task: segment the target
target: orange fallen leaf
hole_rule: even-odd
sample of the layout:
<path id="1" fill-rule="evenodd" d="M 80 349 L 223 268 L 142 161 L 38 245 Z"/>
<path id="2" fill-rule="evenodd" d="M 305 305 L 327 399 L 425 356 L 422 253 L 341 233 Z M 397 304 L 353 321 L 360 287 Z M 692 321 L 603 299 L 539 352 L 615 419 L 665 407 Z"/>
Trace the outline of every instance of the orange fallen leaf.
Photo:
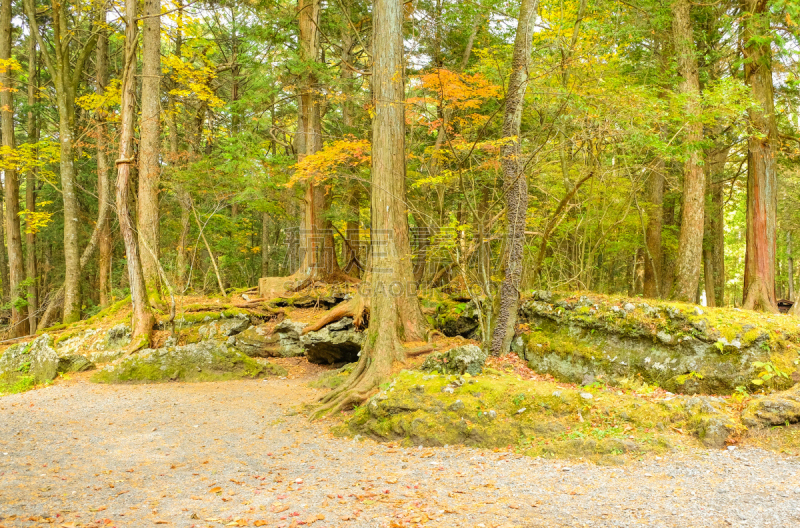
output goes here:
<path id="1" fill-rule="evenodd" d="M 210 489 L 209 492 L 213 493 L 217 493 L 222 491 L 222 488 L 218 486 L 217 486 Z"/>
<path id="2" fill-rule="evenodd" d="M 268 526 L 268 521 L 264 520 L 257 520 L 254 522 L 254 526 L 259 527 L 264 526 Z"/>

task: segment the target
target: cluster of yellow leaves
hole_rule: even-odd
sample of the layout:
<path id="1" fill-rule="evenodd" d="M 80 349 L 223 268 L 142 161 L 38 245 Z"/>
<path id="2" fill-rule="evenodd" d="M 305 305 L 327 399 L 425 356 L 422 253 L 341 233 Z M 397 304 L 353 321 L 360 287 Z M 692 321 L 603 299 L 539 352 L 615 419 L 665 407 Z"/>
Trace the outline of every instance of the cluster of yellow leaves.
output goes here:
<path id="1" fill-rule="evenodd" d="M 13 58 L 8 59 L 0 59 L 0 74 L 7 74 L 13 71 L 21 71 L 22 68 L 17 60 Z"/>
<path id="2" fill-rule="evenodd" d="M 57 162 L 60 156 L 59 144 L 53 141 L 43 140 L 36 143 L 24 143 L 14 148 L 6 146 L 0 147 L 0 170 L 9 170 L 24 173 L 32 171 L 38 171 L 37 177 L 55 186 L 56 175 L 46 167 L 50 164 Z"/>
<path id="3" fill-rule="evenodd" d="M 18 214 L 25 223 L 25 230 L 26 234 L 35 234 L 42 230 L 50 223 L 53 213 L 51 212 L 42 211 L 41 209 L 53 202 L 50 201 L 37 202 L 37 210 L 35 211 L 22 210 Z"/>
<path id="4" fill-rule="evenodd" d="M 335 171 L 346 170 L 351 172 L 370 163 L 370 144 L 368 140 L 348 139 L 335 141 L 326 145 L 318 152 L 305 157 L 295 165 L 295 172 L 286 185 L 290 187 L 301 181 L 319 181 L 329 178 Z"/>
<path id="5" fill-rule="evenodd" d="M 184 62 L 181 58 L 174 55 L 170 55 L 162 60 L 163 68 L 164 73 L 171 73 L 173 79 L 185 88 L 172 90 L 170 94 L 180 97 L 185 98 L 193 96 L 202 101 L 206 101 L 211 108 L 218 108 L 224 106 L 224 101 L 215 95 L 210 86 L 211 81 L 216 77 L 216 72 L 211 68 L 207 66 L 196 66 L 189 62 Z"/>
<path id="6" fill-rule="evenodd" d="M 74 102 L 83 109 L 90 112 L 92 111 L 107 110 L 113 107 L 118 106 L 121 102 L 121 80 L 115 79 L 106 87 L 103 95 L 92 93 L 79 97 Z"/>

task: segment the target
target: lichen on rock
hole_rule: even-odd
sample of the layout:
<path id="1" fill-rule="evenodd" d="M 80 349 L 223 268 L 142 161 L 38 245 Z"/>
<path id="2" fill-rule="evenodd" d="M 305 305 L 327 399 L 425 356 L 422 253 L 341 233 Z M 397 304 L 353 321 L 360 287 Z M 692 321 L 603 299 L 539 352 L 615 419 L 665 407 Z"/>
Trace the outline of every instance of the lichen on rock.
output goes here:
<path id="1" fill-rule="evenodd" d="M 676 393 L 693 394 L 731 394 L 739 387 L 756 388 L 752 381 L 759 374 L 758 362 L 771 362 L 788 375 L 771 378 L 768 388 L 786 388 L 792 384 L 788 374 L 796 371 L 797 352 L 787 345 L 800 342 L 800 331 L 778 318 L 774 320 L 732 309 L 707 309 L 698 311 L 691 305 L 651 301 L 637 304 L 630 301 L 599 295 L 564 296 L 548 295 L 552 302 L 544 302 L 535 292 L 519 309 L 524 332 L 512 343 L 513 350 L 538 372 L 550 374 L 565 381 L 579 383 L 587 377 L 601 377 L 613 383 L 636 377 Z M 749 323 L 752 318 L 759 318 L 761 328 Z"/>
<path id="2" fill-rule="evenodd" d="M 447 374 L 458 374 L 462 375 L 465 373 L 475 376 L 481 373 L 488 356 L 486 352 L 476 345 L 470 344 L 454 348 L 442 353 L 435 353 L 428 356 L 420 369 L 429 372 L 437 372 Z"/>
<path id="3" fill-rule="evenodd" d="M 286 371 L 282 367 L 271 364 L 263 365 L 239 351 L 221 342 L 211 340 L 193 344 L 144 350 L 126 358 L 121 359 L 101 369 L 92 377 L 93 381 L 105 383 L 136 382 L 196 381 L 216 381 L 264 377 L 270 375 L 286 375 Z"/>

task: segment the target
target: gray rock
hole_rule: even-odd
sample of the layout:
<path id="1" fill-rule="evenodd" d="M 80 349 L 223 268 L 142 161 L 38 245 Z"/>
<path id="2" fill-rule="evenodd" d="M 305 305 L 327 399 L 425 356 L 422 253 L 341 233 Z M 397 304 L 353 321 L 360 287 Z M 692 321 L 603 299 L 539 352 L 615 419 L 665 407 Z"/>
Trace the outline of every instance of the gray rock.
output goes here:
<path id="1" fill-rule="evenodd" d="M 42 383 L 54 379 L 57 374 L 59 361 L 58 356 L 53 347 L 53 339 L 47 334 L 43 334 L 31 342 L 12 345 L 0 357 L 0 379 L 6 383 L 13 383 L 18 379 L 25 376 L 32 376 L 36 383 Z"/>
<path id="2" fill-rule="evenodd" d="M 459 399 L 452 403 L 448 408 L 448 410 L 453 411 L 457 411 L 461 410 L 465 408 L 463 401 Z"/>
<path id="3" fill-rule="evenodd" d="M 338 363 L 347 363 L 357 361 L 360 352 L 363 339 L 363 334 L 356 329 L 351 318 L 347 317 L 330 324 L 318 331 L 309 332 L 301 337 L 300 341 L 310 362 L 331 364 Z"/>
<path id="4" fill-rule="evenodd" d="M 552 292 L 545 290 L 540 290 L 532 292 L 532 298 L 537 301 L 548 303 L 552 302 L 553 296 Z"/>
<path id="5" fill-rule="evenodd" d="M 698 306 L 696 306 L 693 311 L 693 312 L 695 315 L 700 316 L 704 314 L 704 311 Z"/>
<path id="6" fill-rule="evenodd" d="M 261 377 L 267 375 L 285 375 L 287 371 L 278 366 L 267 363 L 261 363 L 247 356 L 234 348 L 230 348 L 217 340 L 208 340 L 181 346 L 155 349 L 146 349 L 118 361 L 99 370 L 94 376 L 95 381 L 110 383 L 131 382 L 200 381 L 210 381 Z"/>
<path id="7" fill-rule="evenodd" d="M 579 394 L 582 399 L 589 400 L 593 399 L 593 395 L 591 393 L 583 392 Z"/>
<path id="8" fill-rule="evenodd" d="M 94 363 L 84 356 L 79 355 L 60 356 L 58 363 L 57 371 L 65 373 L 70 372 L 81 372 L 95 369 L 96 367 Z"/>
<path id="9" fill-rule="evenodd" d="M 727 440 L 731 434 L 735 432 L 736 426 L 734 422 L 726 416 L 721 414 L 714 414 L 712 415 L 702 416 L 694 422 L 695 431 L 701 441 L 706 447 L 715 448 L 721 448 L 725 447 Z"/>
<path id="10" fill-rule="evenodd" d="M 280 323 L 272 330 L 266 325 L 253 326 L 236 335 L 235 347 L 242 352 L 251 357 L 291 357 L 302 356 L 305 352 L 301 342 L 300 333 L 307 324 L 295 322 L 287 319 Z"/>
<path id="11" fill-rule="evenodd" d="M 631 303 L 626 303 L 623 307 L 623 308 L 626 312 L 630 312 L 634 310 L 635 310 L 635 305 Z"/>
<path id="12" fill-rule="evenodd" d="M 744 410 L 742 414 L 742 422 L 749 427 L 761 427 L 776 426 L 800 422 L 800 387 L 796 386 L 786 391 L 780 392 L 759 398 L 751 402 Z"/>
<path id="13" fill-rule="evenodd" d="M 202 340 L 228 337 L 241 333 L 250 327 L 250 321 L 248 317 L 244 316 L 237 316 L 232 318 L 222 319 L 205 324 L 198 329 L 198 333 Z"/>
<path id="14" fill-rule="evenodd" d="M 487 354 L 480 347 L 470 344 L 455 348 L 443 353 L 431 354 L 425 361 L 421 367 L 422 371 L 435 371 L 448 374 L 464 374 L 477 375 L 481 373 L 487 358 Z"/>
<path id="15" fill-rule="evenodd" d="M 656 336 L 659 341 L 664 344 L 669 345 L 673 344 L 674 339 L 673 336 L 662 330 L 658 332 Z"/>

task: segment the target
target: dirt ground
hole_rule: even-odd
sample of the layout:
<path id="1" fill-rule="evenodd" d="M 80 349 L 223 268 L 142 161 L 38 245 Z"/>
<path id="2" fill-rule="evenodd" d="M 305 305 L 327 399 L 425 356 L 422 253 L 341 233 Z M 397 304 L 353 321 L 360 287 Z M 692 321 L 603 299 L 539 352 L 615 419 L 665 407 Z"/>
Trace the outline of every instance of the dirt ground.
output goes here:
<path id="1" fill-rule="evenodd" d="M 286 379 L 187 384 L 95 385 L 83 374 L 42 389 L 0 398 L 0 527 L 34 526 L 181 527 L 231 526 L 396 527 L 406 526 L 547 527 L 559 526 L 778 527 L 800 526 L 800 459 L 749 447 L 717 451 L 681 451 L 663 457 L 649 456 L 612 468 L 583 462 L 534 459 L 503 450 L 489 451 L 460 447 L 408 448 L 331 436 L 328 422 L 309 423 L 300 406 L 324 393 L 307 385 L 322 369 L 297 359 L 284 361 L 291 375 Z"/>

